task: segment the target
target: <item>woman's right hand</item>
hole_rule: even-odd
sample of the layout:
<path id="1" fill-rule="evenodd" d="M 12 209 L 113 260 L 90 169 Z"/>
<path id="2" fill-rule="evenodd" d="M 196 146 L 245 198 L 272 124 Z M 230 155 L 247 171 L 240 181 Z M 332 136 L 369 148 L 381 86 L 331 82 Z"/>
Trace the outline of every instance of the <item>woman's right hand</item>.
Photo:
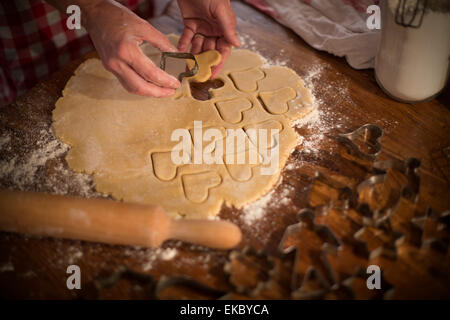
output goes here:
<path id="1" fill-rule="evenodd" d="M 125 7 L 112 0 L 91 1 L 82 8 L 83 23 L 86 28 L 103 63 L 104 67 L 116 76 L 125 89 L 135 94 L 153 97 L 165 97 L 173 94 L 176 88 L 180 87 L 180 82 L 174 77 L 168 74 L 159 68 L 147 57 L 140 50 L 139 45 L 145 40 L 162 51 L 174 52 L 178 51 L 170 42 L 167 37 L 154 28 L 151 24 L 141 18 Z"/>

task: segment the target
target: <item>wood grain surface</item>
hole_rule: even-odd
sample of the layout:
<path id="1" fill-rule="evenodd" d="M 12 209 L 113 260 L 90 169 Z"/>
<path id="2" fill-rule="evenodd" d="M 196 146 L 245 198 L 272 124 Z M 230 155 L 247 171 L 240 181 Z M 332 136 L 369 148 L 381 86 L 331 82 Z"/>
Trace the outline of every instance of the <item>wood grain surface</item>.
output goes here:
<path id="1" fill-rule="evenodd" d="M 412 105 L 395 102 L 385 95 L 377 85 L 372 70 L 353 71 L 343 59 L 313 49 L 292 32 L 250 7 L 239 2 L 234 2 L 239 34 L 247 35 L 244 45 L 273 61 L 287 61 L 286 65 L 306 79 L 319 102 L 322 130 L 316 126 L 305 126 L 296 130 L 308 141 L 321 140 L 312 151 L 301 145 L 293 152 L 282 174 L 283 180 L 275 189 L 274 199 L 285 198 L 276 205 L 268 205 L 263 219 L 250 225 L 242 220 L 243 211 L 223 206 L 220 217 L 234 222 L 240 226 L 244 235 L 242 246 L 251 246 L 269 255 L 279 255 L 278 246 L 287 227 L 296 223 L 299 211 L 309 205 L 310 188 L 316 170 L 352 186 L 369 175 L 363 166 L 343 157 L 343 146 L 336 141 L 338 133 L 351 131 L 367 123 L 374 123 L 383 129 L 382 151 L 377 160 L 399 159 L 403 161 L 413 157 L 420 159 L 420 196 L 415 208 L 415 215 L 423 214 L 429 206 L 439 212 L 450 209 L 450 165 L 449 161 L 450 133 L 449 89 L 436 99 Z M 223 292 L 233 291 L 233 283 L 223 268 L 229 260 L 229 252 L 208 249 L 175 241 L 166 242 L 161 249 L 154 250 L 47 238 L 39 239 L 8 233 L 0 233 L 0 296 L 4 298 L 72 299 L 79 298 L 129 299 L 150 298 L 144 282 L 125 277 L 109 288 L 96 291 L 94 280 L 110 275 L 121 266 L 126 266 L 134 271 L 147 274 L 159 279 L 163 276 L 185 276 Z M 450 253 L 423 247 L 417 247 L 407 242 L 397 247 L 398 258 L 394 260 L 381 256 L 371 259 L 362 259 L 344 247 L 333 263 L 350 268 L 375 264 L 380 266 L 387 282 L 396 288 L 391 298 L 450 298 Z M 10 135 L 10 140 L 0 152 L 3 163 L 15 158 L 17 164 L 36 147 L 42 130 L 48 131 L 51 124 L 51 112 L 67 81 L 81 62 L 96 53 L 91 53 L 65 67 L 12 104 L 0 109 L 0 136 Z M 96 195 L 91 184 L 88 191 L 80 189 L 76 174 L 68 172 L 63 153 L 37 167 L 33 181 L 15 179 L 7 175 L 0 179 L 0 187 L 87 196 Z M 160 298 L 210 298 L 207 293 L 174 285 L 161 293 Z M 183 24 L 175 18 L 163 15 L 151 22 L 164 33 L 181 33 Z M 73 263 L 81 267 L 82 274 L 82 290 L 68 290 L 66 286 L 66 268 Z M 338 214 L 323 221 L 343 237 L 353 234 Z M 316 240 L 313 234 L 303 232 L 299 239 L 301 248 L 312 246 Z M 354 286 L 356 298 L 367 298 L 367 288 Z M 250 295 L 234 291 L 230 297 L 244 298 Z M 280 296 L 286 298 L 290 296 L 288 292 Z M 201 93 L 205 88 L 196 88 Z M 309 263 L 305 257 L 302 263 Z"/>

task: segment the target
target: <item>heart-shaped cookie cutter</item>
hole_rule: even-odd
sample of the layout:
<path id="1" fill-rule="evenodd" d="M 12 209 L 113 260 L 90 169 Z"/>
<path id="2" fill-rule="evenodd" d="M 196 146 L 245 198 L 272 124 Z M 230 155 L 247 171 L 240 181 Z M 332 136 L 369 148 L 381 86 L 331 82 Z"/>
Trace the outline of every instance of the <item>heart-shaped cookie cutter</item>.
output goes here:
<path id="1" fill-rule="evenodd" d="M 185 72 L 180 73 L 178 77 L 179 81 L 181 81 L 185 77 L 189 77 L 193 76 L 197 73 L 199 68 L 198 63 L 194 55 L 190 53 L 167 52 L 162 52 L 160 64 L 160 68 L 165 71 L 166 62 L 167 57 L 171 58 L 182 59 L 188 59 L 192 60 L 196 63 L 195 64 L 193 68 Z"/>
<path id="2" fill-rule="evenodd" d="M 382 147 L 380 143 L 380 140 L 383 135 L 383 130 L 378 126 L 374 124 L 366 124 L 352 132 L 348 133 L 340 133 L 337 138 L 338 142 L 342 143 L 352 151 L 358 156 L 362 158 L 367 160 L 374 161 L 379 154 L 381 153 Z M 374 149 L 374 153 L 369 153 L 362 151 L 360 147 L 354 141 L 361 140 L 361 137 L 363 142 L 367 144 Z"/>

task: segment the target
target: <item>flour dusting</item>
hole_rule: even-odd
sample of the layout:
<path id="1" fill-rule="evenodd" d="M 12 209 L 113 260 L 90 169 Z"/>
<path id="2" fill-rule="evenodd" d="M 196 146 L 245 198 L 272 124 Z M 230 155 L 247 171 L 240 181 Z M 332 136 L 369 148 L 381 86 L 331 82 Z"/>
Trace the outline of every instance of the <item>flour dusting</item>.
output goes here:
<path id="1" fill-rule="evenodd" d="M 11 139 L 9 135 L 4 135 L 0 137 L 0 149 L 2 149 L 9 143 Z"/>
<path id="2" fill-rule="evenodd" d="M 282 183 L 282 179 L 280 176 L 280 179 L 276 185 L 266 194 L 262 197 L 255 201 L 249 204 L 243 208 L 240 218 L 247 226 L 257 226 L 260 222 L 264 221 L 265 216 L 268 209 L 274 209 L 291 204 L 291 200 L 289 197 L 290 193 L 293 191 L 293 187 Z"/>
<path id="3" fill-rule="evenodd" d="M 31 149 L 24 154 L 18 153 L 12 154 L 7 152 L 5 158 L 0 160 L 0 184 L 4 184 L 1 181 L 8 181 L 7 187 L 12 187 L 24 191 L 32 191 L 36 190 L 43 191 L 55 194 L 66 194 L 70 193 L 69 184 L 81 196 L 87 197 L 98 196 L 103 196 L 94 190 L 92 184 L 92 177 L 89 175 L 76 173 L 65 167 L 63 161 L 57 161 L 51 169 L 43 175 L 37 172 L 46 167 L 47 163 L 52 160 L 58 160 L 66 154 L 70 147 L 66 144 L 57 139 L 51 129 L 42 129 L 35 134 L 36 141 Z M 3 135 L 0 139 L 0 147 L 5 146 L 10 143 L 11 139 L 10 135 Z M 5 151 L 10 151 L 10 147 L 2 149 Z"/>
<path id="4" fill-rule="evenodd" d="M 257 42 L 248 35 L 240 33 L 239 36 L 242 46 L 241 48 L 244 48 L 259 54 L 259 55 L 263 62 L 263 67 L 268 68 L 266 67 L 275 66 L 287 66 L 289 59 L 289 57 L 285 57 L 285 51 L 286 50 L 282 49 L 278 52 L 278 56 L 274 58 L 269 58 L 265 57 L 263 53 L 259 50 L 258 51 Z"/>
<path id="5" fill-rule="evenodd" d="M 165 248 L 147 249 L 143 249 L 143 253 L 137 248 L 130 248 L 126 250 L 125 254 L 129 256 L 139 256 L 140 259 L 143 260 L 142 269 L 143 271 L 147 271 L 152 269 L 157 261 L 169 261 L 173 259 L 177 256 L 178 252 L 178 248 Z"/>
<path id="6" fill-rule="evenodd" d="M 42 129 L 39 133 L 39 137 L 36 146 L 37 148 L 29 153 L 24 160 L 19 160 L 17 156 L 7 161 L 2 160 L 0 163 L 0 177 L 3 178 L 8 176 L 10 181 L 16 186 L 23 190 L 28 185 L 32 184 L 37 170 L 49 160 L 55 158 L 68 151 L 69 147 L 55 138 L 51 132 Z"/>
<path id="7" fill-rule="evenodd" d="M 13 271 L 15 270 L 14 266 L 11 261 L 9 261 L 1 265 L 0 266 L 0 273 L 4 272 L 8 272 Z"/>
<path id="8" fill-rule="evenodd" d="M 272 189 L 272 190 L 258 200 L 246 206 L 243 210 L 243 215 L 241 215 L 241 218 L 245 224 L 250 225 L 251 225 L 256 221 L 262 219 L 265 213 L 265 210 L 272 200 L 273 194 L 274 196 L 275 189 Z"/>

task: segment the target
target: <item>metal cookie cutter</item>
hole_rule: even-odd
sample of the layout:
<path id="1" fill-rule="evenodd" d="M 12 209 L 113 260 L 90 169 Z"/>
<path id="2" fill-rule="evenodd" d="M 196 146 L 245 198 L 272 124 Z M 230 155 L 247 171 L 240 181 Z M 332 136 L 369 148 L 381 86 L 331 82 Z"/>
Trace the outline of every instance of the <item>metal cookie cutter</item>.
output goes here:
<path id="1" fill-rule="evenodd" d="M 374 124 L 366 124 L 352 132 L 348 133 L 342 133 L 338 134 L 337 140 L 344 145 L 349 148 L 358 156 L 362 158 L 367 160 L 374 161 L 381 152 L 382 147 L 380 143 L 380 140 L 383 135 L 383 130 L 378 126 Z M 354 142 L 359 140 L 362 141 L 371 147 L 374 151 L 370 153 L 362 151 L 360 147 Z"/>
<path id="2" fill-rule="evenodd" d="M 181 82 L 184 77 L 190 77 L 195 75 L 198 71 L 199 67 L 198 68 L 198 63 L 194 55 L 190 53 L 167 52 L 166 52 L 162 52 L 162 54 L 160 64 L 160 68 L 165 71 L 166 59 L 166 58 L 171 57 L 169 58 L 185 59 L 189 59 L 194 60 L 195 64 L 193 68 L 185 72 L 179 74 L 178 78 L 180 82 Z"/>

